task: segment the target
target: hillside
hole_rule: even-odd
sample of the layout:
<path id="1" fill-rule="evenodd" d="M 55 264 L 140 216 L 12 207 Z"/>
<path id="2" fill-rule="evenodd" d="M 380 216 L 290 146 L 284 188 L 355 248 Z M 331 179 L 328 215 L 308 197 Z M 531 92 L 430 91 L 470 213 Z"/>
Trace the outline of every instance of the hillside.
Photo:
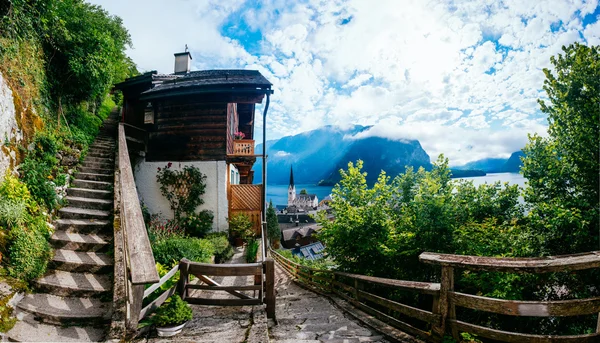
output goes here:
<path id="1" fill-rule="evenodd" d="M 470 162 L 465 164 L 465 165 L 453 167 L 454 170 L 481 170 L 487 173 L 518 173 L 522 165 L 520 158 L 524 156 L 524 153 L 521 151 L 517 151 L 512 153 L 508 159 L 504 158 L 487 158 Z"/>
<path id="2" fill-rule="evenodd" d="M 353 139 L 352 136 L 369 128 L 362 126 L 356 126 L 345 130 L 332 126 L 326 126 L 312 131 L 267 142 L 267 149 L 269 156 L 268 172 L 270 184 L 287 184 L 289 180 L 289 169 L 293 165 L 296 183 L 316 183 L 322 180 L 326 183 L 336 183 L 339 179 L 339 169 L 346 168 L 348 162 L 360 159 L 365 162 L 365 171 L 369 174 L 368 178 L 370 182 L 374 181 L 382 169 L 390 175 L 395 175 L 405 170 L 405 165 L 430 167 L 429 155 L 424 151 L 418 141 L 394 141 L 377 137 L 370 137 L 362 139 Z M 254 183 L 261 183 L 261 174 L 262 162 L 259 158 L 254 166 L 255 174 Z M 257 154 L 262 152 L 262 143 L 256 147 Z"/>

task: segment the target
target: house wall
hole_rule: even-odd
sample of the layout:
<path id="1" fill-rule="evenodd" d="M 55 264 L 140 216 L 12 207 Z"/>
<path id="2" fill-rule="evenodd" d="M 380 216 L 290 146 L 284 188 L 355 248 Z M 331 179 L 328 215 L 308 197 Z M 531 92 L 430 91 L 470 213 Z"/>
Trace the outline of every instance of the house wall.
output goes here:
<path id="1" fill-rule="evenodd" d="M 206 209 L 212 211 L 214 216 L 213 227 L 213 231 L 226 231 L 228 227 L 227 220 L 228 212 L 227 189 L 227 166 L 225 161 L 191 161 L 189 162 L 173 162 L 171 169 L 180 170 L 187 166 L 193 166 L 198 168 L 203 174 L 207 176 L 205 193 L 203 196 L 204 204 L 198 207 L 197 210 L 201 210 Z M 141 160 L 134 168 L 134 176 L 139 196 L 152 213 L 161 213 L 165 218 L 172 219 L 174 215 L 169 203 L 160 191 L 160 186 L 155 179 L 159 168 L 164 168 L 167 162 L 156 162 Z"/>

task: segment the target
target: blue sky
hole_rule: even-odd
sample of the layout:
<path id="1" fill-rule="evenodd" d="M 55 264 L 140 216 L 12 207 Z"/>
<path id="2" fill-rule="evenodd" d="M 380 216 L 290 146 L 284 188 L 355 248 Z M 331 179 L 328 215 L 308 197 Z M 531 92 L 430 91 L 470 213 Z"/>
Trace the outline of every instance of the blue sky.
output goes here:
<path id="1" fill-rule="evenodd" d="M 526 145 L 527 133 L 545 134 L 547 123 L 536 101 L 544 98 L 542 68 L 550 68 L 549 57 L 561 52 L 561 47 L 577 41 L 592 45 L 600 45 L 599 0 L 516 0 L 512 1 L 480 0 L 465 1 L 425 0 L 311 0 L 299 1 L 265 0 L 144 1 L 130 0 L 93 0 L 110 12 L 122 18 L 132 37 L 133 47 L 128 52 L 140 69 L 171 73 L 173 66 L 173 53 L 181 51 L 186 43 L 191 49 L 194 69 L 229 68 L 259 69 L 275 86 L 267 122 L 268 139 L 304 132 L 325 125 L 373 125 L 372 129 L 360 134 L 399 139 L 418 139 L 432 158 L 443 152 L 454 165 L 485 157 L 505 157 Z"/>

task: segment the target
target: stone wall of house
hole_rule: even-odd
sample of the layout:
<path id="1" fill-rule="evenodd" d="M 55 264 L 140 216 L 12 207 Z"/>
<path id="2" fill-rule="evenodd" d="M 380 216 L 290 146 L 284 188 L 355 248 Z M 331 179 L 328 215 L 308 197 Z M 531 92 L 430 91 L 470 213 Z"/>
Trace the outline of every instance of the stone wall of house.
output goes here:
<path id="1" fill-rule="evenodd" d="M 16 163 L 16 149 L 14 147 L 23 140 L 23 134 L 19 129 L 15 114 L 15 108 L 13 94 L 2 74 L 0 72 L 0 179 L 2 179 L 7 169 L 14 166 L 15 161 Z"/>
<path id="2" fill-rule="evenodd" d="M 212 211 L 214 216 L 213 231 L 227 231 L 228 225 L 227 220 L 228 212 L 227 189 L 227 165 L 225 161 L 196 161 L 192 162 L 173 162 L 171 169 L 181 170 L 186 166 L 193 166 L 198 168 L 203 174 L 207 176 L 205 193 L 203 196 L 204 204 L 198 207 L 197 210 L 201 210 L 206 209 Z M 160 186 L 155 179 L 159 168 L 164 168 L 168 162 L 149 162 L 142 160 L 134 166 L 134 176 L 138 192 L 140 198 L 149 209 L 151 213 L 161 213 L 166 219 L 172 219 L 174 215 L 169 203 L 160 191 Z"/>

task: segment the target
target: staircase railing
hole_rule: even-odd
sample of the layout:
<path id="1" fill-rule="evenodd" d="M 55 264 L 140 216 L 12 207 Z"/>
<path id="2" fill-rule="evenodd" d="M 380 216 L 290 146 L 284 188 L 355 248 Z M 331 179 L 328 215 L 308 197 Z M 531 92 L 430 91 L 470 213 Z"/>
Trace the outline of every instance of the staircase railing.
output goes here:
<path id="1" fill-rule="evenodd" d="M 129 335 L 136 334 L 138 327 L 138 323 L 141 318 L 142 304 L 145 285 L 157 283 L 160 279 L 156 269 L 155 262 L 145 226 L 134 180 L 126 138 L 124 124 L 120 123 L 118 130 L 118 148 L 116 178 L 114 191 L 115 197 L 115 292 L 124 292 L 125 308 L 124 319 L 126 329 Z"/>
<path id="2" fill-rule="evenodd" d="M 285 270 L 299 282 L 322 292 L 335 294 L 362 310 L 400 330 L 432 342 L 441 342 L 445 334 L 450 334 L 459 342 L 459 332 L 467 332 L 497 341 L 512 342 L 598 342 L 600 338 L 600 313 L 596 333 L 581 335 L 535 335 L 497 330 L 464 322 L 456 319 L 456 306 L 482 311 L 514 316 L 543 317 L 588 315 L 600 312 L 600 298 L 595 298 L 559 301 L 520 301 L 504 300 L 461 293 L 454 291 L 454 268 L 481 271 L 528 273 L 564 272 L 596 268 L 600 268 L 600 252 L 540 258 L 500 258 L 422 253 L 420 257 L 421 262 L 442 266 L 441 283 L 416 282 L 382 278 L 310 268 L 296 263 L 284 257 L 274 250 L 270 250 L 273 257 Z M 429 310 L 413 307 L 388 298 L 386 294 L 393 294 L 395 291 L 409 291 L 431 297 Z M 372 288 L 383 287 L 394 291 L 375 294 L 364 290 L 367 286 Z"/>

